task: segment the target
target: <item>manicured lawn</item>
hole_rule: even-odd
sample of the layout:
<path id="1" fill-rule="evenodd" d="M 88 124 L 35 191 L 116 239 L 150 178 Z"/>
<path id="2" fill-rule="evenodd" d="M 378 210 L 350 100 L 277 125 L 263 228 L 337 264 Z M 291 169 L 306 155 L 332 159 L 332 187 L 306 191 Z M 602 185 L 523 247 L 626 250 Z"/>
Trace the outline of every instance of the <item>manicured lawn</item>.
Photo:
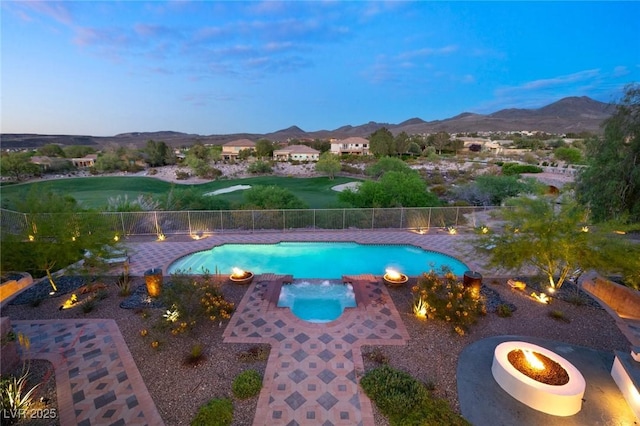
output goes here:
<path id="1" fill-rule="evenodd" d="M 135 199 L 140 194 L 155 196 L 168 192 L 174 184 L 150 177 L 91 177 L 63 179 L 29 183 L 7 186 L 2 188 L 2 207 L 15 209 L 15 200 L 25 199 L 26 195 L 34 186 L 46 188 L 59 193 L 71 195 L 83 205 L 90 208 L 97 208 L 104 207 L 110 197 L 129 195 L 129 199 Z M 330 190 L 333 186 L 357 180 L 357 179 L 338 177 L 331 181 L 327 177 L 301 178 L 266 176 L 241 179 L 220 180 L 198 185 L 175 185 L 181 187 L 194 187 L 205 193 L 236 185 L 275 185 L 289 189 L 312 208 L 325 208 L 332 207 L 337 201 L 337 192 Z M 243 201 L 242 191 L 218 195 L 231 202 L 238 203 Z"/>

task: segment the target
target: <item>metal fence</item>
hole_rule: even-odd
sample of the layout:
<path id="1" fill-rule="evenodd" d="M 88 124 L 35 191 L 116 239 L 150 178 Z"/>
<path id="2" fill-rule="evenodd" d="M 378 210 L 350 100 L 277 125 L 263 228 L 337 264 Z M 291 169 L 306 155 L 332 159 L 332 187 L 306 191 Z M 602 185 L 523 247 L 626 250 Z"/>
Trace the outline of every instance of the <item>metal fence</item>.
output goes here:
<path id="1" fill-rule="evenodd" d="M 149 235 L 176 235 L 185 234 L 192 235 L 203 233 L 278 231 L 301 230 L 394 229 L 410 229 L 427 230 L 431 228 L 460 227 L 477 227 L 486 223 L 488 211 L 499 207 L 427 207 L 423 208 L 382 208 L 336 209 L 264 210 L 177 211 L 113 212 L 100 212 L 109 223 L 114 232 L 124 236 Z M 28 214 L 1 209 L 0 229 L 4 232 L 14 234 L 25 233 L 32 222 Z M 85 213 L 79 213 L 79 220 Z"/>

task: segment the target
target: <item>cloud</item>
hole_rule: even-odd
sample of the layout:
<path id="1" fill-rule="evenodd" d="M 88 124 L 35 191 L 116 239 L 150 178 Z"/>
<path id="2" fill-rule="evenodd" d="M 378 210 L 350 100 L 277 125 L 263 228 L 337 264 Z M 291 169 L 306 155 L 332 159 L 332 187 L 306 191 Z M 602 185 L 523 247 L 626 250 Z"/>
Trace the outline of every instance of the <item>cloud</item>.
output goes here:
<path id="1" fill-rule="evenodd" d="M 427 47 L 411 51 L 404 52 L 397 55 L 397 59 L 401 60 L 404 59 L 411 59 L 415 58 L 426 57 L 436 55 L 443 55 L 452 53 L 457 51 L 458 47 L 455 45 L 449 45 L 443 47 L 437 48 L 433 48 Z"/>
<path id="2" fill-rule="evenodd" d="M 518 86 L 508 87 L 498 89 L 496 93 L 500 96 L 523 92 L 545 90 L 569 86 L 578 83 L 594 79 L 600 75 L 600 69 L 593 69 L 578 72 L 571 74 L 545 79 L 541 79 L 528 82 Z"/>
<path id="3" fill-rule="evenodd" d="M 72 15 L 68 8 L 69 3 L 65 2 L 45 1 L 28 1 L 26 2 L 19 2 L 20 5 L 38 14 L 46 16 L 66 25 L 72 25 L 74 22 Z"/>

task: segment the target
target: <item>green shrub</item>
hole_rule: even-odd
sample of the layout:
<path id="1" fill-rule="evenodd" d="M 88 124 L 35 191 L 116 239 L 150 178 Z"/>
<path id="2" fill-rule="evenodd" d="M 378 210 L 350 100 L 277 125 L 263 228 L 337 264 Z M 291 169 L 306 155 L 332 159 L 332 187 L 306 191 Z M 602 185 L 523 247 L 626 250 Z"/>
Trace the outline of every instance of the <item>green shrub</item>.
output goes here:
<path id="1" fill-rule="evenodd" d="M 550 310 L 548 314 L 550 317 L 556 320 L 568 323 L 571 321 L 562 310 Z"/>
<path id="2" fill-rule="evenodd" d="M 247 171 L 253 174 L 258 174 L 271 173 L 272 169 L 271 165 L 267 162 L 263 161 L 257 161 L 255 162 L 254 162 L 248 166 Z"/>
<path id="3" fill-rule="evenodd" d="M 360 384 L 365 392 L 377 406 L 381 412 L 389 418 L 389 422 L 392 426 L 417 425 L 469 425 L 464 419 L 452 411 L 446 401 L 432 398 L 425 386 L 408 374 L 385 365 L 368 372 L 362 377 Z"/>
<path id="4" fill-rule="evenodd" d="M 540 173 L 544 170 L 540 167 L 528 164 L 509 163 L 505 163 L 502 167 L 502 175 L 515 175 L 525 173 Z"/>
<path id="5" fill-rule="evenodd" d="M 201 406 L 196 416 L 191 422 L 191 426 L 228 426 L 232 424 L 233 418 L 233 405 L 231 400 L 227 398 L 220 399 L 213 399 L 206 403 L 205 405 Z"/>
<path id="6" fill-rule="evenodd" d="M 245 370 L 235 378 L 232 385 L 232 390 L 235 397 L 242 399 L 246 399 L 254 396 L 258 394 L 262 387 L 262 376 L 255 370 Z"/>
<path id="7" fill-rule="evenodd" d="M 507 304 L 502 304 L 498 305 L 497 308 L 496 312 L 499 317 L 504 317 L 502 318 L 511 317 L 513 312 L 512 311 L 511 307 Z"/>
<path id="8" fill-rule="evenodd" d="M 423 274 L 418 280 L 417 284 L 412 289 L 414 301 L 414 307 L 420 306 L 426 308 L 424 313 L 427 319 L 440 319 L 452 324 L 454 331 L 463 336 L 467 326 L 476 322 L 478 315 L 487 311 L 480 296 L 475 295 L 471 288 L 466 288 L 450 270 L 442 269 L 439 274 L 434 270 Z"/>

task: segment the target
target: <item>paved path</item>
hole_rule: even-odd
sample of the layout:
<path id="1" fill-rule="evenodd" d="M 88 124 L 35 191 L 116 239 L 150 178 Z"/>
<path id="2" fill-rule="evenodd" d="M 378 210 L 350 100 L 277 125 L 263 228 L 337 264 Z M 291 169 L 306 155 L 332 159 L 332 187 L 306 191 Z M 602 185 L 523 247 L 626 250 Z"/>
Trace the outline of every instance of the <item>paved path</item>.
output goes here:
<path id="1" fill-rule="evenodd" d="M 106 425 L 114 426 L 145 425 L 158 426 L 164 424 L 153 402 L 115 321 L 99 319 L 87 319 L 83 320 L 49 320 L 27 321 L 21 320 L 11 321 L 15 333 L 21 333 L 29 339 L 30 347 L 26 357 L 36 359 L 46 359 L 53 364 L 55 371 L 60 423 L 63 426 L 77 426 Z"/>
<path id="2" fill-rule="evenodd" d="M 264 275 L 256 278 L 238 307 L 224 333 L 224 342 L 261 343 L 270 343 L 271 350 L 257 407 L 254 426 L 270 425 L 374 425 L 371 403 L 359 388 L 358 381 L 364 370 L 360 346 L 370 344 L 385 345 L 404 345 L 409 337 L 397 311 L 385 288 L 375 277 L 368 275 L 344 278 L 353 285 L 357 304 L 357 308 L 347 308 L 338 320 L 324 324 L 313 324 L 296 318 L 288 308 L 276 307 L 280 288 L 290 277 Z"/>

